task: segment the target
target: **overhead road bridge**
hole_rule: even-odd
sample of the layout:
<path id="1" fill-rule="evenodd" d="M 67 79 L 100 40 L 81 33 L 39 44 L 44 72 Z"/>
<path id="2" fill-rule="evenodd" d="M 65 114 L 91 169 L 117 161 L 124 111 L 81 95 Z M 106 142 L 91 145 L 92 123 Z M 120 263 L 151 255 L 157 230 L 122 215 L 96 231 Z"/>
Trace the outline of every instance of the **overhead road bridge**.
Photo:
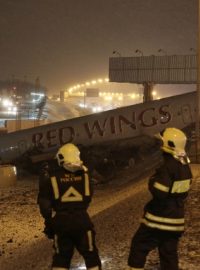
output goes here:
<path id="1" fill-rule="evenodd" d="M 195 84 L 197 81 L 197 59 L 196 55 L 171 55 L 159 56 L 151 55 L 149 56 L 123 57 L 111 57 L 109 60 L 109 81 L 111 82 L 128 83 L 143 84 L 144 88 L 144 102 L 152 100 L 151 92 L 154 84 Z"/>

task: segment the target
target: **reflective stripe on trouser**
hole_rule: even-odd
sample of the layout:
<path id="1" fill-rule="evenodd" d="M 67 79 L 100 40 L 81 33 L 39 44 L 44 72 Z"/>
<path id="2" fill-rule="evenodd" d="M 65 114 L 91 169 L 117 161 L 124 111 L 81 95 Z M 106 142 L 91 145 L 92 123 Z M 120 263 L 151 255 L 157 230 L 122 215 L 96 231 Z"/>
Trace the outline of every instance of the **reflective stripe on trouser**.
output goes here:
<path id="1" fill-rule="evenodd" d="M 101 262 L 98 254 L 98 250 L 95 244 L 95 233 L 93 230 L 89 230 L 84 232 L 80 231 L 76 231 L 62 232 L 61 234 L 57 233 L 54 244 L 55 253 L 54 253 L 52 266 L 53 270 L 60 267 L 61 270 L 65 270 L 70 268 L 71 261 L 74 251 L 75 247 L 78 251 L 83 257 L 85 261 L 86 267 L 87 269 L 92 270 L 100 270 L 101 268 Z"/>
<path id="2" fill-rule="evenodd" d="M 79 252 L 83 257 L 85 261 L 86 266 L 88 270 L 100 270 L 101 268 L 101 262 L 98 254 L 98 250 L 95 243 L 95 232 L 92 230 L 88 230 L 83 236 L 81 241 L 79 242 L 79 246 L 77 246 L 77 248 Z"/>
<path id="3" fill-rule="evenodd" d="M 164 270 L 178 270 L 178 256 L 177 251 L 178 241 L 181 234 L 182 233 L 178 233 L 153 229 L 141 224 L 137 231 L 132 240 L 128 261 L 128 265 L 133 268 L 129 269 L 143 269 L 145 264 L 148 253 L 153 249 L 158 248 L 159 252 L 160 261 L 161 269 Z"/>

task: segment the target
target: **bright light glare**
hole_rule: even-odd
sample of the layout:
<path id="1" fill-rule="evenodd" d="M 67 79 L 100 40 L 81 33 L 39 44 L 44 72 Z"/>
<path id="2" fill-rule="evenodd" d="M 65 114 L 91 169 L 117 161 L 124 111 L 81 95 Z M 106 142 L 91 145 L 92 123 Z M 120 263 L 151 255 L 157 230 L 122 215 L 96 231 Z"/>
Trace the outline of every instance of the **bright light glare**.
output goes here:
<path id="1" fill-rule="evenodd" d="M 7 115 L 16 115 L 18 113 L 15 111 L 8 111 L 10 110 L 2 112 L 2 114 Z"/>
<path id="2" fill-rule="evenodd" d="M 87 108 L 87 104 L 81 103 L 79 103 L 79 107 L 83 108 Z"/>
<path id="3" fill-rule="evenodd" d="M 75 85 L 75 86 L 69 88 L 68 91 L 70 94 L 71 92 L 71 90 L 79 89 L 79 88 L 92 85 L 95 85 L 99 83 L 105 83 L 109 82 L 109 78 L 101 79 L 100 77 L 99 79 L 95 79 L 90 81 L 88 81 L 84 83 Z"/>
<path id="4" fill-rule="evenodd" d="M 154 90 L 152 93 L 153 96 L 156 96 L 157 94 L 156 90 L 155 92 Z"/>
<path id="5" fill-rule="evenodd" d="M 92 107 L 92 110 L 95 114 L 95 112 L 99 112 L 102 111 L 102 107 L 98 106 L 94 107 Z"/>
<path id="6" fill-rule="evenodd" d="M 44 97 L 44 93 L 39 93 L 31 92 L 31 95 L 35 96 Z"/>
<path id="7" fill-rule="evenodd" d="M 105 96 L 104 99 L 107 100 L 112 100 L 112 96 Z"/>
<path id="8" fill-rule="evenodd" d="M 2 103 L 4 107 L 13 106 L 13 104 L 10 100 L 6 99 L 2 100 Z"/>

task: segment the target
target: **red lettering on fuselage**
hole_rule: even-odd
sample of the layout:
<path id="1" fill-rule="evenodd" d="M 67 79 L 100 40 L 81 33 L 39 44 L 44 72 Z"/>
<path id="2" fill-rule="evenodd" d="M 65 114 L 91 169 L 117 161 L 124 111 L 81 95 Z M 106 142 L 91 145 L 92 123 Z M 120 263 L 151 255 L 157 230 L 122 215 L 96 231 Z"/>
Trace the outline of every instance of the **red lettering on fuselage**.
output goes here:
<path id="1" fill-rule="evenodd" d="M 73 141 L 75 134 L 75 129 L 74 131 L 73 127 L 63 127 L 63 128 L 47 130 L 46 132 L 39 132 L 32 135 L 32 142 L 34 146 L 38 147 L 49 148 L 58 146 Z"/>
<path id="2" fill-rule="evenodd" d="M 133 112 L 133 117 L 132 115 L 133 121 L 134 122 L 132 122 L 123 116 L 121 115 L 119 115 L 119 129 L 122 134 L 123 130 L 123 123 L 124 123 L 133 129 L 136 130 L 135 117 L 135 112 Z"/>
<path id="3" fill-rule="evenodd" d="M 171 114 L 167 111 L 164 110 L 166 107 L 169 108 L 169 105 L 164 105 L 159 108 L 159 112 L 161 116 L 160 124 L 161 122 L 161 124 L 165 124 L 169 122 L 170 122 L 171 118 L 172 118 Z"/>
<path id="4" fill-rule="evenodd" d="M 148 117 L 151 111 L 153 112 L 153 114 L 154 116 L 155 108 L 149 108 L 145 110 L 140 113 L 138 119 L 143 127 L 151 127 L 156 125 L 157 123 L 157 118 L 156 120 L 155 116 Z M 147 118 L 147 117 L 150 118 L 145 120 L 145 115 L 146 117 Z"/>
<path id="5" fill-rule="evenodd" d="M 78 132 L 81 132 L 81 138 L 82 142 L 93 139 L 95 142 L 95 138 L 109 136 L 110 140 L 112 135 L 114 136 L 120 134 L 118 133 L 125 134 L 129 129 L 136 131 L 140 126 L 146 128 L 155 126 L 159 124 L 165 124 L 171 121 L 172 116 L 169 111 L 169 105 L 163 105 L 155 109 L 154 107 L 144 109 L 143 111 L 132 111 L 132 114 L 125 114 L 113 115 L 104 119 L 96 120 L 92 122 L 88 122 L 80 123 L 81 126 L 78 127 Z M 40 132 L 33 134 L 32 139 L 33 144 L 37 147 L 49 148 L 58 147 L 64 144 L 69 142 L 73 142 L 75 138 L 78 133 L 76 133 L 74 127 L 70 126 L 65 127 L 61 127 L 57 129 L 50 129 L 44 132 Z M 100 115 L 98 113 L 97 117 Z M 130 117 L 126 116 L 130 115 Z"/>
<path id="6" fill-rule="evenodd" d="M 60 145 L 66 144 L 67 143 L 72 142 L 75 136 L 75 131 L 73 127 L 63 127 L 65 128 L 60 128 L 59 131 L 59 139 Z"/>
<path id="7" fill-rule="evenodd" d="M 46 136 L 47 142 L 47 146 L 48 148 L 53 147 L 54 147 L 58 144 L 56 143 L 57 135 L 57 131 L 55 130 L 49 130 L 48 132 L 47 130 Z"/>
<path id="8" fill-rule="evenodd" d="M 32 141 L 33 145 L 37 147 L 43 143 L 41 142 L 43 137 L 43 133 L 40 132 L 40 133 L 33 134 L 32 139 Z"/>
<path id="9" fill-rule="evenodd" d="M 154 108 L 149 108 L 143 111 L 139 114 L 138 119 L 140 122 L 141 126 L 146 127 L 151 127 L 157 125 L 158 123 L 161 124 L 165 124 L 171 121 L 171 116 L 170 112 L 166 111 L 165 108 L 169 108 L 169 105 L 163 105 L 158 109 L 158 113 L 159 113 L 156 118 L 155 114 L 156 116 L 156 109 Z M 151 117 L 150 115 L 151 112 Z"/>
<path id="10" fill-rule="evenodd" d="M 90 139 L 95 135 L 95 130 L 97 130 L 98 134 L 102 137 L 104 135 L 107 121 L 107 118 L 106 118 L 103 123 L 103 127 L 102 128 L 98 120 L 94 120 L 96 121 L 94 122 L 92 127 L 89 126 L 89 123 L 84 123 L 84 126 L 87 134 Z"/>
<path id="11" fill-rule="evenodd" d="M 112 116 L 110 119 L 110 121 L 111 133 L 114 134 L 116 133 L 115 120 L 116 119 Z"/>

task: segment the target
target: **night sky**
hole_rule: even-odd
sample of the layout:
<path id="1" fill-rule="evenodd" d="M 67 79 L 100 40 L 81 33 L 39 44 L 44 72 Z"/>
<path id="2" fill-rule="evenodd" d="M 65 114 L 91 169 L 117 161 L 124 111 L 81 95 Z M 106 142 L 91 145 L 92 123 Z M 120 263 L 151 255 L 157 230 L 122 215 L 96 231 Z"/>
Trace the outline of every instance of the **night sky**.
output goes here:
<path id="1" fill-rule="evenodd" d="M 124 56 L 136 56 L 135 50 L 140 49 L 144 55 L 159 54 L 158 49 L 162 49 L 169 54 L 191 54 L 190 48 L 196 48 L 197 42 L 197 24 L 198 16 L 197 12 L 198 0 L 0 0 L 0 80 L 4 80 L 14 77 L 22 80 L 26 75 L 28 81 L 33 81 L 39 75 L 41 83 L 47 87 L 50 92 L 57 92 L 77 83 L 83 83 L 89 80 L 102 77 L 108 77 L 108 61 L 114 49 Z"/>

